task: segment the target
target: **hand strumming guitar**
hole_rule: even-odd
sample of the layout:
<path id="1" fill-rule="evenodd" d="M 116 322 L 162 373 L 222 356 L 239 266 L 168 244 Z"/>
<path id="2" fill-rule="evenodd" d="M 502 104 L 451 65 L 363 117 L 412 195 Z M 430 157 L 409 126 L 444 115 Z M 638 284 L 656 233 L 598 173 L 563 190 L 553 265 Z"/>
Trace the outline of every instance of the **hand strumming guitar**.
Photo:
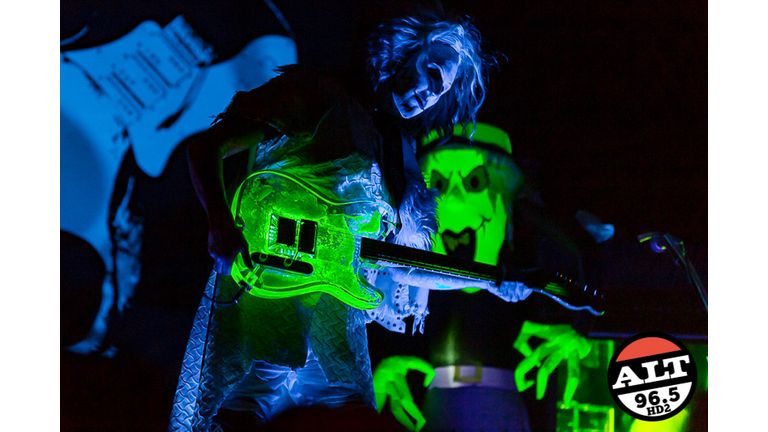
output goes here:
<path id="1" fill-rule="evenodd" d="M 210 255 L 215 261 L 213 269 L 219 274 L 230 275 L 232 266 L 239 253 L 242 257 L 245 264 L 248 268 L 253 268 L 249 253 L 249 247 L 241 229 L 237 227 L 232 219 L 229 212 L 218 217 L 209 217 L 208 247 L 208 251 Z"/>

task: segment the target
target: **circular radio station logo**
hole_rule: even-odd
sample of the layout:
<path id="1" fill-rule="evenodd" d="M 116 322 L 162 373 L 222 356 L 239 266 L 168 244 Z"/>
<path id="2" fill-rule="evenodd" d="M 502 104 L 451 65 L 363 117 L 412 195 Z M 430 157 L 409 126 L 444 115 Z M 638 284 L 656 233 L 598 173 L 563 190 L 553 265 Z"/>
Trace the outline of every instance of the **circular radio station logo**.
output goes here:
<path id="1" fill-rule="evenodd" d="M 651 332 L 636 335 L 624 342 L 614 354 L 609 364 L 608 373 L 608 383 L 610 392 L 617 404 L 627 413 L 637 419 L 648 421 L 660 421 L 671 417 L 683 410 L 692 398 L 697 380 L 697 372 L 693 357 L 687 348 L 677 339 L 663 333 Z"/>

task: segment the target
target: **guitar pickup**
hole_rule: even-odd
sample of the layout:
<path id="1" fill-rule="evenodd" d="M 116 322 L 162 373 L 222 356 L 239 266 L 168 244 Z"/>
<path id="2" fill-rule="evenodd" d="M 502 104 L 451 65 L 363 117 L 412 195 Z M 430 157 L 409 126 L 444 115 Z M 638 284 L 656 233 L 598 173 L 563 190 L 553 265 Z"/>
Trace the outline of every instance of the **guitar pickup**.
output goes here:
<path id="1" fill-rule="evenodd" d="M 314 254 L 315 250 L 317 231 L 318 223 L 316 222 L 302 219 L 301 222 L 299 234 L 299 243 L 298 248 L 299 252 L 302 252 L 310 254 Z"/>
<path id="2" fill-rule="evenodd" d="M 290 247 L 296 246 L 298 236 L 298 251 L 303 253 L 314 254 L 316 251 L 316 243 L 318 223 L 313 221 L 302 219 L 298 225 L 295 220 L 279 216 L 277 223 L 277 243 Z"/>
<path id="3" fill-rule="evenodd" d="M 297 224 L 295 220 L 279 216 L 277 223 L 277 237 L 276 242 L 290 247 L 296 245 L 296 238 Z"/>

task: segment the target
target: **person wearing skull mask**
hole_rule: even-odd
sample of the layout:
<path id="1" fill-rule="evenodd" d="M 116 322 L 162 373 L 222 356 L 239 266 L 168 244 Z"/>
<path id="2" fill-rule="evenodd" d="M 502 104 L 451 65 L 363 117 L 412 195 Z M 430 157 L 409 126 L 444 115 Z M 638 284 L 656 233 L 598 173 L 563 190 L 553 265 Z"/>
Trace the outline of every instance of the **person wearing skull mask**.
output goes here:
<path id="1" fill-rule="evenodd" d="M 244 423 L 264 425 L 281 413 L 300 406 L 317 405 L 333 408 L 373 408 L 374 399 L 365 325 L 373 320 L 387 326 L 408 316 L 415 316 L 414 330 L 426 314 L 427 290 L 443 287 L 462 288 L 478 284 L 394 268 L 375 282 L 391 300 L 395 285 L 408 301 L 406 307 L 394 309 L 389 302 L 367 313 L 351 307 L 324 293 L 270 301 L 246 295 L 236 305 L 224 306 L 210 300 L 234 298 L 238 287 L 228 275 L 238 254 L 249 265 L 248 244 L 230 215 L 222 178 L 221 158 L 258 145 L 255 167 L 279 169 L 320 185 L 340 199 L 371 198 L 393 204 L 399 216 L 397 231 L 390 233 L 387 241 L 428 250 L 434 230 L 434 193 L 426 189 L 415 154 L 416 140 L 428 130 L 451 131 L 454 125 L 472 123 L 485 95 L 485 69 L 490 59 L 480 51 L 479 32 L 467 21 L 425 14 L 394 20 L 380 26 L 369 41 L 367 70 L 374 92 L 370 98 L 347 83 L 298 65 L 284 68 L 281 75 L 251 92 L 239 92 L 210 129 L 187 140 L 192 181 L 209 218 L 209 252 L 216 262 L 192 330 L 171 417 L 171 430 L 208 430 L 216 414 L 218 426 L 238 428 Z M 508 301 L 523 300 L 531 291 L 521 283 L 504 283 L 500 288 L 490 283 L 485 288 Z"/>

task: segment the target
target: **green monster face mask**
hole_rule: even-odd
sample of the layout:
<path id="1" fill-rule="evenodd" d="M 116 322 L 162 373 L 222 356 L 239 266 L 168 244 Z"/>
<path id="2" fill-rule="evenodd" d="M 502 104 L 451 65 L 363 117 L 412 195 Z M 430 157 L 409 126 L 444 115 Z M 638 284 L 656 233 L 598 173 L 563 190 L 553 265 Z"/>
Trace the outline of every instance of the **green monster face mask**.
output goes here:
<path id="1" fill-rule="evenodd" d="M 464 131 L 459 127 L 454 131 L 455 135 L 444 144 L 430 148 L 429 139 L 437 139 L 435 134 L 426 139 L 421 164 L 427 186 L 441 192 L 437 207 L 438 233 L 433 243 L 433 251 L 465 259 L 471 259 L 485 264 L 494 265 L 498 263 L 500 251 L 505 240 L 511 241 L 511 215 L 512 201 L 522 179 L 519 169 L 513 164 L 509 156 L 510 146 L 507 134 L 495 127 L 479 123 L 471 142 L 467 139 L 470 131 Z"/>
<path id="2" fill-rule="evenodd" d="M 508 217 L 500 193 L 491 198 L 489 173 L 487 167 L 487 152 L 471 149 L 448 149 L 429 154 L 426 159 L 426 163 L 422 166 L 428 186 L 437 189 L 441 194 L 437 208 L 437 215 L 439 233 L 433 245 L 433 251 L 479 262 L 494 265 L 498 262 L 499 251 L 504 240 Z"/>

